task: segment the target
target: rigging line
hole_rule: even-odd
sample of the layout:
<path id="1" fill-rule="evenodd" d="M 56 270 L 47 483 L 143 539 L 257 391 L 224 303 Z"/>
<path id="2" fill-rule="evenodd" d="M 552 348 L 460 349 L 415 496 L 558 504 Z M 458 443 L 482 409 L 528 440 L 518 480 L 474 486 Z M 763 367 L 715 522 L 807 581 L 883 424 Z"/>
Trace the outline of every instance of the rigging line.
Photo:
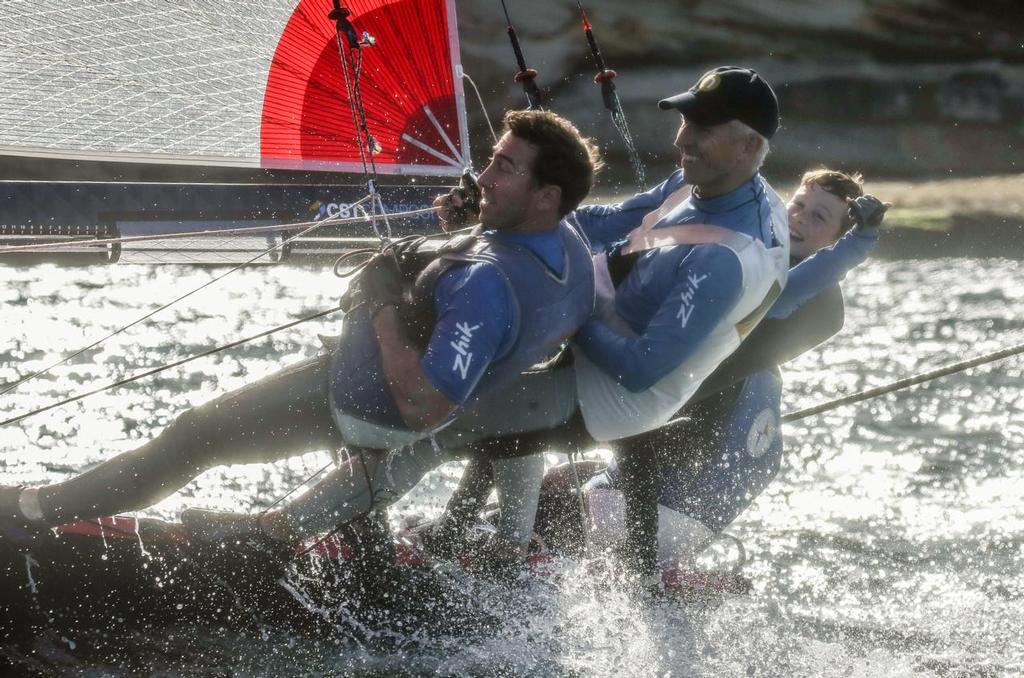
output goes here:
<path id="1" fill-rule="evenodd" d="M 839 398 L 808 408 L 787 414 L 781 418 L 783 422 L 796 421 L 816 414 L 835 409 L 841 406 L 873 398 L 952 374 L 964 371 L 968 369 L 1024 353 L 1024 343 L 952 364 L 927 372 L 902 379 L 883 386 L 877 387 Z"/>
<path id="2" fill-rule="evenodd" d="M 590 539 L 588 534 L 589 516 L 589 512 L 587 508 L 587 500 L 575 460 L 575 454 L 579 452 L 573 449 L 567 455 L 581 519 L 583 539 L 583 544 L 584 554 L 589 555 L 590 549 Z"/>
<path id="3" fill-rule="evenodd" d="M 507 34 L 511 43 L 519 70 L 514 77 L 515 82 L 519 82 L 528 100 L 528 110 L 543 109 L 544 103 L 543 96 L 535 81 L 538 74 L 537 70 L 527 67 L 524 55 L 515 29 L 510 17 L 505 0 L 500 0 L 507 23 Z"/>
<path id="4" fill-rule="evenodd" d="M 477 99 L 493 140 L 496 144 L 499 141 L 492 123 L 489 117 L 480 92 L 474 80 L 463 70 L 463 78 L 469 82 L 475 92 Z"/>
<path id="5" fill-rule="evenodd" d="M 280 248 L 307 234 L 330 221 L 324 220 L 317 222 L 311 222 L 306 229 L 259 253 L 253 257 L 229 269 L 220 275 L 164 304 L 111 333 L 38 370 L 9 384 L 4 385 L 0 393 L 0 397 L 12 391 L 22 384 L 49 372 L 53 369 L 141 323 L 173 305 L 219 282 L 228 276 L 249 265 L 273 251 Z M 356 203 L 357 205 L 365 200 L 365 198 Z"/>
<path id="6" fill-rule="evenodd" d="M 336 39 L 350 111 L 352 115 L 354 128 L 357 133 L 357 143 L 370 197 L 370 218 L 372 227 L 379 240 L 386 243 L 392 239 L 391 227 L 388 215 L 376 190 L 377 170 L 374 157 L 381 147 L 369 130 L 361 89 L 361 79 L 363 64 L 363 45 L 372 46 L 377 42 L 368 32 L 364 32 L 362 40 L 348 18 L 353 14 L 347 7 L 342 7 L 339 0 L 333 0 L 334 10 L 327 15 L 336 22 Z M 377 226 L 378 213 L 382 218 L 385 228 L 385 233 L 381 233 Z M 346 53 L 341 34 L 345 35 L 348 50 Z M 355 58 L 351 59 L 350 52 L 355 52 Z"/>
<path id="7" fill-rule="evenodd" d="M 380 146 L 369 130 L 365 109 L 362 96 L 361 83 L 363 64 L 363 53 L 361 47 L 357 52 L 353 68 L 352 91 L 353 95 L 351 101 L 354 106 L 354 110 L 358 117 L 358 124 L 364 141 L 367 157 L 369 161 L 371 179 L 376 182 L 377 176 L 377 170 L 374 157 Z"/>
<path id="8" fill-rule="evenodd" d="M 346 94 L 353 123 L 353 127 L 356 132 L 356 139 L 364 176 L 369 174 L 361 128 L 357 118 L 353 90 L 350 80 L 349 63 L 345 46 L 347 44 L 349 49 L 360 50 L 358 35 L 350 21 L 351 11 L 346 7 L 341 7 L 340 0 L 333 0 L 333 10 L 328 14 L 328 18 L 334 20 L 336 25 L 336 42 L 344 80 Z"/>
<path id="9" fill-rule="evenodd" d="M 787 414 L 782 418 L 783 422 L 794 421 L 842 406 L 882 395 L 978 366 L 1016 355 L 1024 353 L 1024 343 L 963 361 L 872 389 L 824 403 L 814 407 Z M 575 463 L 574 453 L 570 452 L 568 457 L 582 515 L 586 518 L 586 511 L 582 488 Z M 311 479 L 322 473 L 332 464 L 328 464 L 272 504 L 267 510 L 279 503 Z M 668 426 L 687 418 L 681 417 L 671 420 L 662 426 Z M 337 529 L 328 534 L 328 538 L 335 533 Z M 325 540 L 321 539 L 313 548 Z M 738 544 L 742 553 L 742 543 Z"/>
<path id="10" fill-rule="evenodd" d="M 370 220 L 369 216 L 342 217 L 335 216 L 316 221 L 300 222 L 288 224 L 202 231 L 151 235 L 129 236 L 117 238 L 67 240 L 56 242 L 6 246 L 0 247 L 0 255 L 23 252 L 32 252 L 59 249 L 70 245 L 99 246 L 165 240 L 174 240 L 210 237 L 245 236 L 273 234 L 326 225 L 341 226 L 362 223 Z M 410 218 L 437 212 L 439 208 L 428 207 L 391 213 L 393 218 Z M 371 199 L 367 196 L 350 205 L 349 209 L 354 209 Z M 360 239 L 352 237 L 353 242 Z M 304 233 L 294 237 L 302 237 Z"/>
<path id="11" fill-rule="evenodd" d="M 790 422 L 835 409 L 842 406 L 870 399 L 953 374 L 972 368 L 1024 353 L 1024 342 L 1004 349 L 952 364 L 927 372 L 905 378 L 877 387 L 822 403 L 818 405 L 786 414 L 781 417 L 781 422 Z M 689 420 L 690 416 L 678 416 L 656 428 L 663 428 Z"/>
<path id="12" fill-rule="evenodd" d="M 364 45 L 372 46 L 377 42 L 368 32 L 364 32 L 362 40 L 350 19 L 352 12 L 348 7 L 342 7 L 339 0 L 333 0 L 333 9 L 327 17 L 335 21 L 336 33 L 336 41 L 339 53 L 350 110 L 359 145 L 360 155 L 364 169 L 364 174 L 368 174 L 367 157 L 372 171 L 371 180 L 375 180 L 377 171 L 373 157 L 378 144 L 369 131 L 361 94 L 362 50 Z M 350 64 L 350 52 L 355 52 L 354 64 Z M 347 43 L 348 52 L 345 47 Z"/>
<path id="13" fill-rule="evenodd" d="M 257 513 L 260 516 L 266 514 L 299 489 L 317 477 L 324 473 L 327 469 L 336 464 L 334 459 L 295 485 L 287 492 L 276 499 L 270 504 Z"/>
<path id="14" fill-rule="evenodd" d="M 370 219 L 372 227 L 379 240 L 386 242 L 391 239 L 391 229 L 386 212 L 376 190 L 377 170 L 373 156 L 379 145 L 369 132 L 362 100 L 360 83 L 362 68 L 362 45 L 376 43 L 368 33 L 364 33 L 364 40 L 360 40 L 358 33 L 349 18 L 353 14 L 349 8 L 341 6 L 340 0 L 333 0 L 333 10 L 327 16 L 335 21 L 336 29 L 336 41 L 344 82 L 364 176 L 367 180 L 367 185 L 370 196 Z M 387 234 L 383 236 L 377 227 L 378 206 L 383 216 Z M 349 51 L 356 54 L 354 65 L 350 65 Z M 348 51 L 344 48 L 347 43 Z"/>
<path id="15" fill-rule="evenodd" d="M 349 99 L 350 111 L 353 117 L 353 123 L 357 133 L 357 139 L 359 143 L 364 175 L 368 176 L 371 181 L 376 179 L 376 169 L 373 160 L 374 145 L 375 141 L 369 133 L 365 120 L 365 112 L 362 107 L 362 102 L 360 92 L 360 83 L 362 56 L 361 50 L 356 50 L 355 64 L 350 65 L 351 58 L 348 54 L 342 56 L 346 77 L 345 81 Z"/>
<path id="16" fill-rule="evenodd" d="M 371 197 L 371 224 L 374 231 L 383 244 L 390 242 L 393 236 L 388 215 L 376 187 L 377 177 L 377 169 L 374 156 L 380 151 L 380 145 L 370 132 L 362 96 L 361 81 L 363 62 L 363 52 L 361 48 L 358 53 L 354 75 L 354 91 L 361 127 L 366 141 L 371 170 L 370 178 L 367 183 L 369 193 Z M 377 228 L 377 216 L 379 212 L 384 224 L 385 232 L 383 235 Z M 373 38 L 366 33 L 365 42 L 370 45 L 376 44 Z"/>
<path id="17" fill-rule="evenodd" d="M 608 68 L 593 30 L 582 4 L 581 0 L 576 0 L 581 15 L 583 30 L 587 40 L 598 71 L 593 81 L 601 86 L 602 97 L 605 108 L 609 111 L 614 125 L 625 145 L 638 189 L 644 192 L 646 181 L 644 168 L 636 147 L 635 141 L 628 127 L 623 109 L 614 84 L 614 78 L 618 76 L 615 71 Z"/>
<path id="18" fill-rule="evenodd" d="M 197 354 L 187 357 L 105 385 L 97 388 L 22 414 L 0 422 L 1 427 L 16 423 L 32 416 L 78 401 L 95 394 L 131 383 L 167 370 L 228 349 L 233 348 L 295 326 L 305 322 L 317 319 L 343 309 L 343 305 L 338 305 L 295 320 L 248 337 L 233 341 Z"/>

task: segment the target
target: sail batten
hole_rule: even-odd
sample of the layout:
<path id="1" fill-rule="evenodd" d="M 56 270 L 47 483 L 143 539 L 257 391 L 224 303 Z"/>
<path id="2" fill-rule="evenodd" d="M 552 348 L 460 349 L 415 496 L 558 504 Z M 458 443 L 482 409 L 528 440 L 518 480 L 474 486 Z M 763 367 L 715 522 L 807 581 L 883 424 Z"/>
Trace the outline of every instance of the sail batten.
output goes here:
<path id="1" fill-rule="evenodd" d="M 353 26 L 360 36 L 369 35 L 374 43 L 340 54 L 335 24 L 326 17 L 332 6 L 331 0 L 302 0 L 288 23 L 271 63 L 263 109 L 262 154 L 264 167 L 319 168 L 364 162 L 359 147 L 359 115 L 365 112 L 369 132 L 380 147 L 372 158 L 375 169 L 384 173 L 408 173 L 429 166 L 432 174 L 458 175 L 465 163 L 450 163 L 451 155 L 462 160 L 468 156 L 462 84 L 456 74 L 460 69 L 456 44 L 451 41 L 455 9 L 453 0 L 352 0 L 345 3 Z M 355 81 L 357 62 L 360 66 L 359 89 L 364 111 L 354 111 L 345 83 Z"/>

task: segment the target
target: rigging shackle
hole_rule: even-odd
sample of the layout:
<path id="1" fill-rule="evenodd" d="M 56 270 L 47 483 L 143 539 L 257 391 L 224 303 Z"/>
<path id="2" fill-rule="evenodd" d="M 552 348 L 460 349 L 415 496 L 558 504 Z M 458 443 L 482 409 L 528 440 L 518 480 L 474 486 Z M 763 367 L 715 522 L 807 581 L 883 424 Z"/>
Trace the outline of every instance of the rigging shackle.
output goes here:
<path id="1" fill-rule="evenodd" d="M 592 27 L 581 0 L 576 0 L 582 22 L 582 27 L 598 72 L 594 77 L 594 83 L 600 85 L 603 105 L 607 109 L 611 116 L 613 124 L 625 144 L 629 159 L 632 166 L 638 190 L 644 191 L 646 182 L 643 164 L 636 147 L 636 142 L 629 130 L 625 115 L 615 87 L 614 80 L 617 76 L 616 72 L 607 66 Z"/>
<path id="2" fill-rule="evenodd" d="M 515 29 L 510 17 L 505 0 L 500 0 L 505 15 L 507 26 L 507 32 L 519 70 L 514 77 L 514 81 L 520 84 L 527 98 L 529 110 L 541 109 L 544 105 L 543 96 L 535 80 L 538 74 L 537 70 L 527 67 L 524 55 Z"/>
<path id="3" fill-rule="evenodd" d="M 514 82 L 521 83 L 527 82 L 532 83 L 539 73 L 534 69 L 528 68 L 518 72 L 514 76 Z"/>
<path id="4" fill-rule="evenodd" d="M 328 18 L 336 22 L 336 29 L 339 34 L 344 36 L 350 49 L 359 49 L 361 46 L 360 36 L 349 19 L 352 13 L 349 8 L 341 6 L 340 0 L 333 0 L 333 5 L 334 9 L 328 14 Z"/>

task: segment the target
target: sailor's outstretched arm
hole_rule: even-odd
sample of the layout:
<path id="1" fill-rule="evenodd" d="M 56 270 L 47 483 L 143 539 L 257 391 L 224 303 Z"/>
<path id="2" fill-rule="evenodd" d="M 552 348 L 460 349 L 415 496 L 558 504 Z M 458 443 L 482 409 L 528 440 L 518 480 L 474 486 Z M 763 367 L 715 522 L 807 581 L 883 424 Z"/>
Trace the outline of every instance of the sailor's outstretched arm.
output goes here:
<path id="1" fill-rule="evenodd" d="M 802 261 L 790 270 L 785 288 L 768 313 L 766 318 L 785 318 L 823 291 L 837 284 L 844 279 L 848 272 L 866 260 L 877 245 L 879 236 L 879 229 L 854 227 L 832 246 L 821 249 Z"/>
<path id="2" fill-rule="evenodd" d="M 603 251 L 612 244 L 622 240 L 629 232 L 640 225 L 645 215 L 662 205 L 666 198 L 685 184 L 681 170 L 677 170 L 662 183 L 643 193 L 639 193 L 622 202 L 606 205 L 588 205 L 579 208 L 569 215 L 568 219 L 576 224 L 589 240 L 593 251 Z"/>
<path id="3" fill-rule="evenodd" d="M 838 286 L 833 286 L 816 295 L 784 318 L 764 318 L 743 341 L 740 347 L 720 364 L 716 370 L 704 381 L 686 406 L 700 401 L 756 373 L 772 369 L 798 356 L 824 342 L 842 329 L 844 321 L 844 307 L 842 294 Z"/>
<path id="4" fill-rule="evenodd" d="M 785 289 L 767 315 L 768 318 L 785 318 L 810 299 L 822 291 L 839 283 L 851 269 L 865 261 L 878 243 L 879 228 L 891 203 L 884 203 L 870 194 L 847 201 L 850 219 L 854 222 L 854 227 L 830 247 L 820 249 L 791 269 Z"/>
<path id="5" fill-rule="evenodd" d="M 740 262 L 732 250 L 718 245 L 698 245 L 680 263 L 675 276 L 675 284 L 640 335 L 635 338 L 625 337 L 596 318 L 591 318 L 576 336 L 575 340 L 586 356 L 630 391 L 639 392 L 651 387 L 696 352 L 718 323 L 729 313 L 741 296 L 743 279 Z"/>

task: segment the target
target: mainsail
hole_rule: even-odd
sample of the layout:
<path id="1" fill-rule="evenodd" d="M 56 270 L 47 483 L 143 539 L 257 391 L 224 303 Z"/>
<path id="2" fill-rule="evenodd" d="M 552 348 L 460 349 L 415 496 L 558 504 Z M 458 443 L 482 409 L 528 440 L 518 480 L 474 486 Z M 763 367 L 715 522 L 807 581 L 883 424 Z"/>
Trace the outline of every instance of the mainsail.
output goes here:
<path id="1" fill-rule="evenodd" d="M 332 0 L 302 0 L 285 28 L 270 68 L 263 104 L 261 156 L 264 167 L 361 171 L 363 166 L 357 145 L 352 142 L 358 137 L 358 116 L 353 114 L 354 101 L 347 95 L 345 78 L 359 78 L 362 110 L 377 148 L 371 160 L 383 172 L 446 175 L 458 174 L 469 165 L 464 103 L 453 0 L 352 0 L 343 4 L 351 13 L 351 26 L 363 45 L 352 58 L 353 72 L 345 74 L 341 56 L 348 48 L 329 16 Z"/>
<path id="2" fill-rule="evenodd" d="M 157 7 L 144 0 L 103 3 L 75 0 L 54 5 L 33 0 L 15 0 L 4 3 L 4 31 L 0 32 L 0 154 L 130 162 L 361 171 L 333 22 L 328 19 L 331 0 L 267 0 L 257 3 L 186 0 Z M 377 172 L 458 176 L 467 162 L 468 148 L 454 0 L 358 0 L 347 3 L 355 27 L 376 43 L 363 49 L 361 84 L 369 129 L 382 148 L 373 158 Z"/>

